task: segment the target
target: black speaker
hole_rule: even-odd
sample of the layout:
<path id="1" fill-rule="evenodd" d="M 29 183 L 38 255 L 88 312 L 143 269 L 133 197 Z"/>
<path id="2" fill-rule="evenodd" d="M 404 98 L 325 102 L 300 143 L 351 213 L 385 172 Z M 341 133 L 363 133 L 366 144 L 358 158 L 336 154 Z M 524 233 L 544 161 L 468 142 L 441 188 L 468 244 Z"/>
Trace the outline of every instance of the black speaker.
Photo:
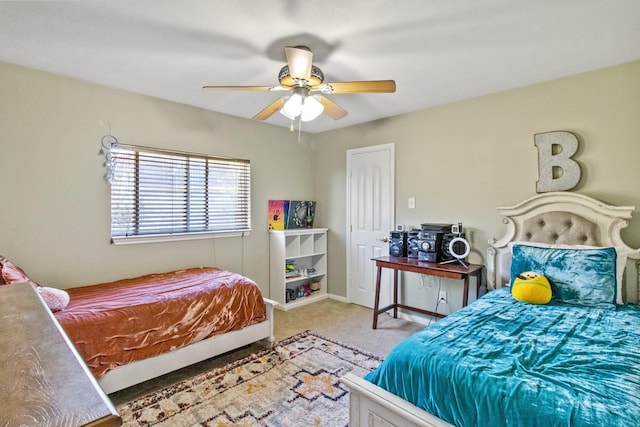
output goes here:
<path id="1" fill-rule="evenodd" d="M 407 247 L 407 258 L 419 258 L 419 231 L 408 231 L 406 235 Z"/>
<path id="2" fill-rule="evenodd" d="M 456 259 L 449 250 L 450 243 L 454 238 L 458 237 L 465 238 L 465 233 L 458 234 L 454 233 L 445 233 L 442 239 L 442 250 L 441 261 L 450 261 Z M 456 253 L 463 254 L 465 251 L 464 242 L 455 242 L 454 245 L 454 249 Z"/>
<path id="3" fill-rule="evenodd" d="M 389 255 L 396 257 L 407 257 L 407 244 L 406 233 L 399 231 L 390 231 L 389 250 Z"/>

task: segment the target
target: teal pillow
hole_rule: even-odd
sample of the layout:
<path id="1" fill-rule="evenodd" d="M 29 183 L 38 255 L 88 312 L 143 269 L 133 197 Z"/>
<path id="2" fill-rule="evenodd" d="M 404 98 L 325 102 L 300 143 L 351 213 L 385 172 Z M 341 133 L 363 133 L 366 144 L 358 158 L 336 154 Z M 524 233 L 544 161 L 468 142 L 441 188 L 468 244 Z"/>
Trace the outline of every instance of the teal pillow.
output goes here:
<path id="1" fill-rule="evenodd" d="M 609 247 L 584 249 L 541 247 L 516 244 L 512 246 L 511 283 L 514 283 L 517 275 L 524 271 L 535 271 L 539 272 L 548 278 L 552 285 L 554 294 L 554 300 L 570 304 L 594 307 L 615 309 L 617 283 L 616 278 L 616 262 L 617 256 L 615 248 Z"/>

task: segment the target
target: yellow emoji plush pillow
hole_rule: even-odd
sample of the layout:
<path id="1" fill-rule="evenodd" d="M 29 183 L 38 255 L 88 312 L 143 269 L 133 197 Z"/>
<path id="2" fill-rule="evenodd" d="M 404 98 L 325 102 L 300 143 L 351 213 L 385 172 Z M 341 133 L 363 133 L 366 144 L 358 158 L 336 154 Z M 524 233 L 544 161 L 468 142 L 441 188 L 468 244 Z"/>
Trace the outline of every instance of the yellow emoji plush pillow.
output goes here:
<path id="1" fill-rule="evenodd" d="M 533 304 L 547 304 L 551 299 L 552 295 L 552 291 L 550 283 L 548 279 L 540 273 L 532 271 L 528 271 L 517 275 L 511 286 L 511 292 L 513 297 L 517 300 Z"/>

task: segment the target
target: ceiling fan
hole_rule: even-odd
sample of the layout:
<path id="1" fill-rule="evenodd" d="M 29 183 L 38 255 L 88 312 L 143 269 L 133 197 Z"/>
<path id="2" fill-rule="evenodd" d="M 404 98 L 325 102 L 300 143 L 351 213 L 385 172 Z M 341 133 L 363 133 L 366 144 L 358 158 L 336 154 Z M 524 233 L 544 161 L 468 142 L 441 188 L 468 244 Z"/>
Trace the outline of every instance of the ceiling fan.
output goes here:
<path id="1" fill-rule="evenodd" d="M 250 90 L 287 91 L 286 95 L 277 99 L 253 117 L 254 120 L 266 120 L 278 111 L 293 121 L 299 117 L 301 121 L 311 121 L 323 113 L 336 120 L 340 119 L 346 116 L 348 112 L 323 95 L 334 94 L 357 93 L 393 93 L 397 88 L 394 80 L 355 81 L 351 82 L 324 82 L 324 75 L 321 69 L 312 64 L 313 55 L 310 49 L 304 46 L 285 47 L 287 63 L 279 72 L 278 79 L 280 84 L 275 86 L 203 86 L 203 89 L 218 90 Z"/>

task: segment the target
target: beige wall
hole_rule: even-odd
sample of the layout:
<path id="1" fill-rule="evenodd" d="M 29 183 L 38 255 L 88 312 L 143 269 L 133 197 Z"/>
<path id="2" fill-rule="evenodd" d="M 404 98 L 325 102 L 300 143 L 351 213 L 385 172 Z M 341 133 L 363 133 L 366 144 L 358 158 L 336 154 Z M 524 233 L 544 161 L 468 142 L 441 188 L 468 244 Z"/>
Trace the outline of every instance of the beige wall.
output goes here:
<path id="1" fill-rule="evenodd" d="M 484 264 L 488 238 L 501 237 L 505 229 L 494 208 L 513 205 L 535 194 L 538 174 L 537 151 L 533 143 L 534 133 L 566 129 L 578 135 L 581 147 L 575 159 L 582 165 L 583 178 L 576 191 L 610 203 L 640 206 L 640 127 L 640 61 L 467 100 L 392 118 L 317 135 L 314 141 L 314 164 L 316 172 L 316 196 L 327 227 L 331 229 L 329 250 L 330 292 L 346 296 L 346 178 L 346 149 L 395 142 L 396 156 L 396 223 L 417 227 L 426 222 L 462 223 L 471 232 L 472 262 Z M 636 215 L 622 235 L 631 246 L 640 247 L 640 215 Z M 423 300 L 427 308 L 435 306 L 435 295 L 411 285 L 405 291 L 411 300 Z M 443 285 L 451 292 L 461 295 L 459 287 L 446 281 Z M 408 197 L 416 197 L 416 209 L 407 209 Z M 460 298 L 452 303 L 455 309 L 462 303 Z M 415 275 L 406 278 L 409 285 Z"/>
<path id="2" fill-rule="evenodd" d="M 34 280 L 64 288 L 162 270 L 198 265 L 214 265 L 241 272 L 255 279 L 268 296 L 268 236 L 266 230 L 267 199 L 317 199 L 317 225 L 329 227 L 329 292 L 346 297 L 346 149 L 394 142 L 396 149 L 396 222 L 418 227 L 423 222 L 462 222 L 472 233 L 472 262 L 484 262 L 488 238 L 500 236 L 505 229 L 494 208 L 517 203 L 534 194 L 537 177 L 537 151 L 532 141 L 535 133 L 565 129 L 578 134 L 582 146 L 576 158 L 582 165 L 583 179 L 576 191 L 616 204 L 640 205 L 640 170 L 637 166 L 640 150 L 637 133 L 640 111 L 640 61 L 632 63 L 490 95 L 349 128 L 303 137 L 302 145 L 285 129 L 2 63 L 0 69 L 0 197 L 3 202 L 0 216 L 0 252 L 24 267 Z M 126 143 L 246 158 L 252 161 L 253 232 L 249 237 L 123 246 L 109 245 L 109 195 L 98 153 L 100 138 L 110 131 L 106 124 L 112 124 L 112 133 Z M 640 246 L 640 216 L 636 215 L 623 235 L 632 246 Z M 407 278 L 407 296 L 431 302 L 433 295 L 410 284 L 413 278 Z M 407 197 L 416 197 L 417 209 L 407 210 Z M 444 286 L 459 295 L 459 285 L 446 282 Z"/>
<path id="3" fill-rule="evenodd" d="M 210 112 L 204 110 L 6 64 L 0 63 L 0 197 L 2 201 L 0 224 L 0 252 L 24 268 L 33 280 L 63 288 L 89 284 L 147 273 L 199 265 L 213 265 L 244 273 L 258 282 L 264 293 L 268 295 L 269 264 L 268 260 L 267 199 L 311 199 L 314 195 L 310 147 L 305 134 L 300 145 L 287 129 Z M 110 245 L 109 187 L 103 179 L 103 159 L 98 154 L 101 137 L 110 131 L 106 123 L 111 123 L 113 135 L 124 143 L 251 159 L 252 169 L 252 223 L 254 231 L 247 237 L 119 246 Z"/>

